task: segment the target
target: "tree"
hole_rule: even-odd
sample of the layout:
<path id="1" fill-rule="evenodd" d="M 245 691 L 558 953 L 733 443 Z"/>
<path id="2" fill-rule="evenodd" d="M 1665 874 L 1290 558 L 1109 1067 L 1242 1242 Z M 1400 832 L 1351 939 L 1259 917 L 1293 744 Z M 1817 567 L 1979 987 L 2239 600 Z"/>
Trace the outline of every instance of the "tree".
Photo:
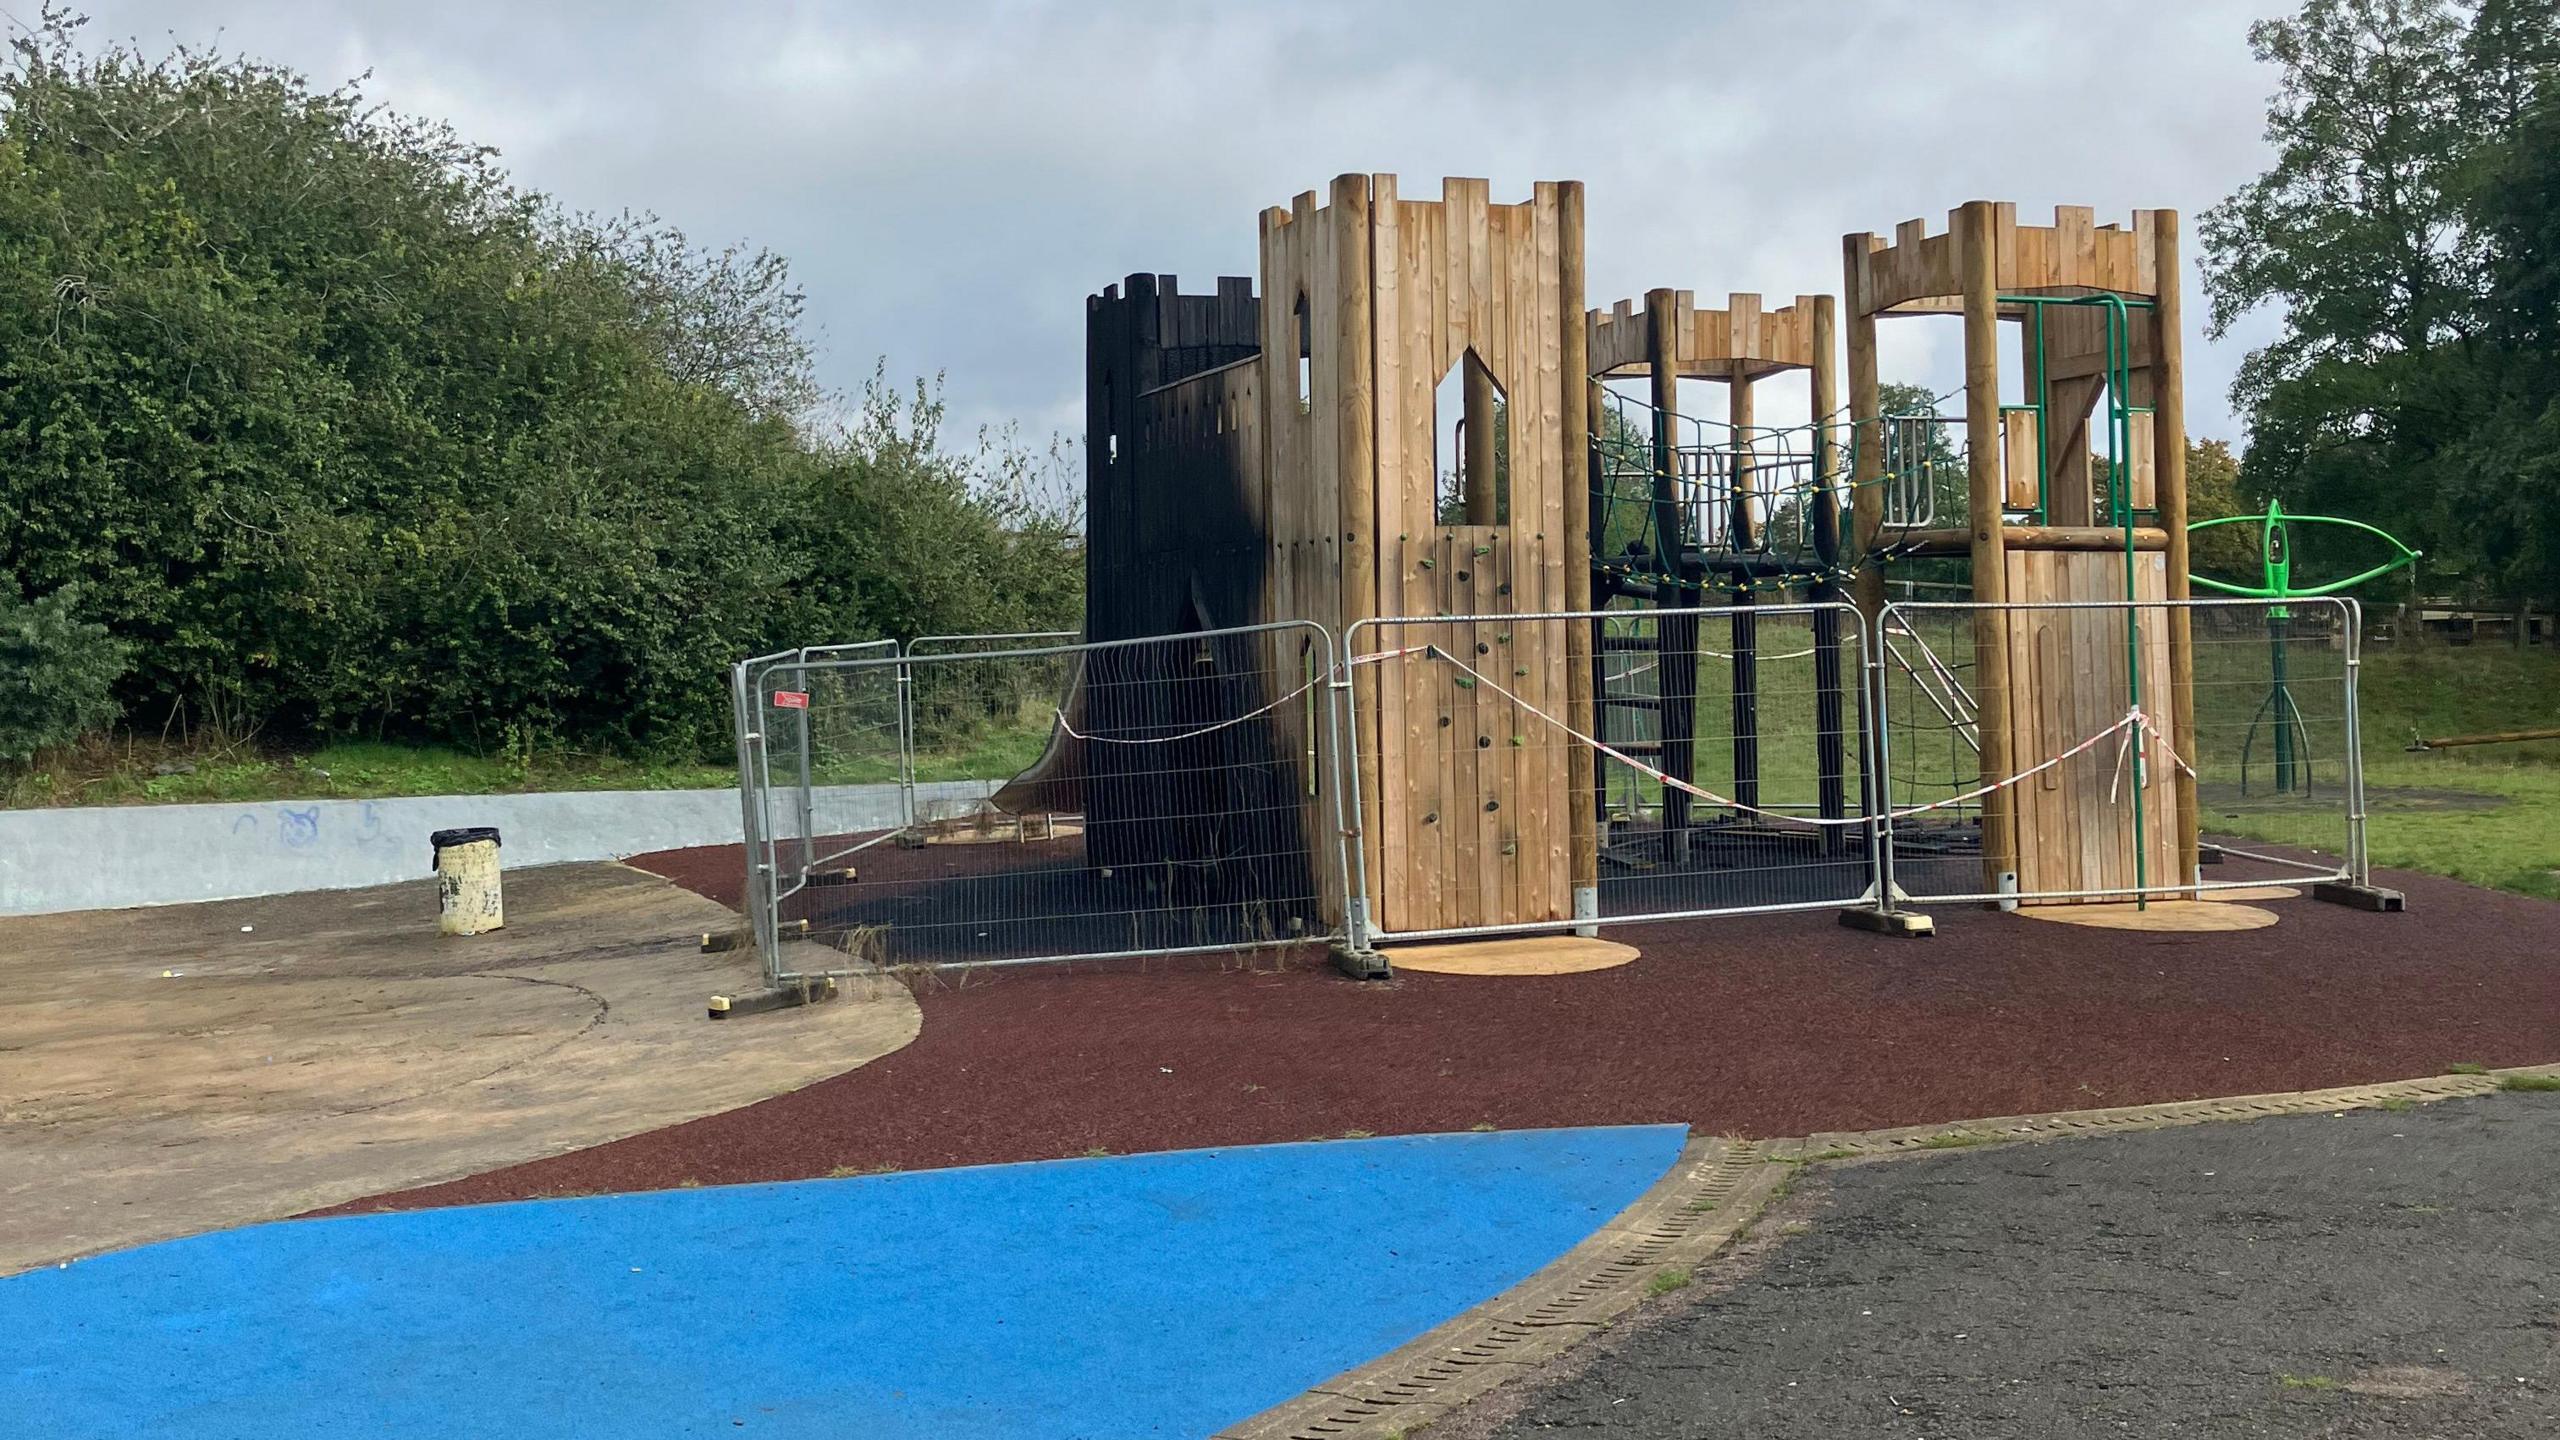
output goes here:
<path id="1" fill-rule="evenodd" d="M 2485 396 L 2479 421 L 2449 453 L 2448 503 L 2465 523 L 2464 558 L 2501 593 L 2547 604 L 2560 603 L 2560 76 L 2547 74 L 2506 141 L 2485 161 L 2474 209 L 2487 253 L 2494 304 L 2489 312 Z"/>
<path id="2" fill-rule="evenodd" d="M 1001 434 L 952 451 L 932 387 L 872 386 L 843 424 L 825 425 L 787 264 L 749 248 L 704 249 L 652 221 L 588 222 L 512 185 L 491 154 L 450 131 L 243 57 L 74 45 L 79 21 L 50 10 L 0 70 L 0 577 L 48 597 L 76 587 L 81 615 L 133 649 L 115 697 L 138 719 L 294 737 L 368 732 L 488 745 L 552 742 L 621 750 L 718 749 L 727 742 L 726 668 L 740 656 L 823 640 L 1072 625 L 1082 583 L 1074 527 L 1025 499 L 1039 466 Z"/>
<path id="3" fill-rule="evenodd" d="M 2550 345 L 2516 329 L 2534 307 L 2533 214 L 2548 192 L 2548 134 L 2534 122 L 2560 49 L 2560 14 L 2545 0 L 2309 0 L 2298 15 L 2252 27 L 2252 49 L 2282 70 L 2267 120 L 2277 159 L 2267 173 L 2208 213 L 2203 226 L 2211 334 L 2264 304 L 2284 307 L 2283 336 L 2244 361 L 2233 395 L 2249 416 L 2246 488 L 2296 507 L 2379 522 L 2430 552 L 2433 573 L 2466 572 L 2477 587 L 2551 589 L 2546 566 L 2530 557 L 2551 552 L 2560 512 L 2537 501 L 2535 457 L 2544 454 L 2532 376 Z"/>
<path id="4" fill-rule="evenodd" d="M 2460 61 L 2462 26 L 2444 0 L 2310 0 L 2296 17 L 2255 23 L 2248 34 L 2254 55 L 2283 69 L 2265 132 L 2277 155 L 2271 170 L 2207 213 L 2202 225 L 2210 333 L 2219 338 L 2238 317 L 2269 301 L 2286 306 L 2285 340 L 2251 354 L 2234 389 L 2244 403 L 2263 400 L 2278 383 L 2300 379 L 2327 361 L 2365 362 L 2390 354 L 2419 354 L 2468 318 L 2469 285 L 2461 254 L 2459 173 L 2468 135 Z"/>
<path id="5" fill-rule="evenodd" d="M 2248 504 L 2241 491 L 2241 465 L 2224 440 L 2189 440 L 2187 448 L 2187 494 L 2190 523 L 2255 512 L 2261 507 Z M 2197 532 L 2191 537 L 2189 571 L 2236 583 L 2255 584 L 2261 571 L 2260 540 L 2245 525 L 2217 526 Z"/>
<path id="6" fill-rule="evenodd" d="M 788 259 L 774 252 L 735 243 L 715 250 L 696 246 L 678 229 L 651 216 L 627 214 L 576 237 L 623 271 L 639 320 L 668 373 L 680 382 L 721 389 L 759 416 L 801 421 L 826 398 L 816 377 L 813 351 L 801 328 L 806 296 L 791 277 Z"/>

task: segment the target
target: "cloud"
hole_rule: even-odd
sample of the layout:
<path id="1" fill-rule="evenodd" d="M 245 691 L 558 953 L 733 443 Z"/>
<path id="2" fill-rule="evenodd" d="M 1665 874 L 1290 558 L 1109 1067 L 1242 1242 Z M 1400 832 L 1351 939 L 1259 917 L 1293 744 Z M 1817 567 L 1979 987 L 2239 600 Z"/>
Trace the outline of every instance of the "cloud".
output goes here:
<path id="1" fill-rule="evenodd" d="M 232 16 L 220 42 L 331 82 L 371 69 L 368 93 L 499 148 L 520 181 L 584 210 L 654 210 L 702 240 L 746 239 L 787 253 L 808 290 L 831 382 L 854 385 L 883 357 L 893 374 L 946 373 L 955 419 L 1070 430 L 1080 412 L 1083 297 L 1133 270 L 1179 273 L 1188 287 L 1255 268 L 1255 214 L 1346 170 L 1395 171 L 1422 194 L 1443 174 L 1487 175 L 1502 199 L 1545 177 L 1588 181 L 1591 294 L 1599 302 L 1660 285 L 1784 296 L 1839 289 L 1840 238 L 1981 197 L 2017 200 L 2023 216 L 2060 203 L 2184 211 L 2191 244 L 2200 213 L 2265 165 L 2260 115 L 2271 80 L 2245 52 L 2246 15 L 2222 0 L 2060 7 L 2036 0 L 1731 7 L 1228 5 L 1015 3 L 975 6 L 446 3 L 391 7 L 354 0 L 284 0 Z M 2190 336 L 2189 421 L 2195 434 L 2240 439 L 2224 390 L 2258 323 L 2221 343 Z M 217 36 L 192 0 L 97 0 L 93 33 L 202 43 Z M 1902 321 L 1884 327 L 1883 372 L 1943 389 L 1956 377 L 1952 324 Z M 2189 318 L 2201 325 L 2201 286 L 2190 269 Z"/>

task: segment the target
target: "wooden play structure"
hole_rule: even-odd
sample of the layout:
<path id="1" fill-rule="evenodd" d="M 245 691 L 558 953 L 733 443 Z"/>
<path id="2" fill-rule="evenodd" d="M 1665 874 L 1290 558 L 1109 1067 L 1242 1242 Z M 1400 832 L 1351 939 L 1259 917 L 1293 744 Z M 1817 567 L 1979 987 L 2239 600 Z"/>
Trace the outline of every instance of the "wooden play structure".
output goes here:
<path id="1" fill-rule="evenodd" d="M 1134 275 L 1088 301 L 1088 641 L 1219 633 L 1185 656 L 1110 674 L 1108 653 L 1088 654 L 1080 710 L 1101 727 L 1144 725 L 1187 686 L 1250 685 L 1202 713 L 1268 709 L 1268 722 L 1204 736 L 1196 769 L 1244 774 L 1210 803 L 1113 778 L 1099 756 L 1086 796 L 1088 847 L 1099 864 L 1170 868 L 1210 855 L 1323 854 L 1340 825 L 1351 833 L 1372 927 L 1400 933 L 1589 921 L 1606 865 L 1676 862 L 1707 826 L 1759 824 L 1755 607 L 1856 595 L 1872 621 L 1888 557 L 1964 555 L 1981 602 L 2161 600 L 2187 594 L 2175 215 L 2140 211 L 2127 229 L 2063 208 L 2051 226 L 2020 225 L 2009 205 L 1966 204 L 1944 232 L 1846 237 L 1847 412 L 1835 412 L 1839 308 L 1824 294 L 1772 309 L 1746 293 L 1706 310 L 1680 289 L 1586 311 L 1581 186 L 1541 182 L 1519 203 L 1495 203 L 1484 180 L 1446 179 L 1437 198 L 1405 198 L 1392 175 L 1346 175 L 1260 217 L 1260 273 L 1185 296 L 1172 276 Z M 1982 614 L 1976 625 L 1981 776 L 1998 781 L 2144 705 L 2174 746 L 2193 728 L 2184 616 L 2151 611 L 2130 636 L 2123 608 Z M 1979 807 L 1983 880 L 2031 892 L 2138 888 L 2190 880 L 2197 860 L 2192 781 L 2158 765 L 2142 771 L 2149 825 L 2139 851 L 2070 784 L 1995 789 Z M 1684 714 L 1700 653 L 1698 617 L 1667 617 L 1652 636 L 1663 689 L 1647 698 L 1612 693 L 1608 630 L 1594 620 L 1510 624 L 1507 618 L 1693 607 L 1716 603 L 1733 707 L 1733 814 L 1709 816 L 1669 785 L 1645 856 L 1623 856 L 1600 795 L 1595 747 L 1518 739 L 1561 724 L 1685 779 L 1699 740 Z M 1965 328 L 1968 513 L 1962 526 L 1889 525 L 1874 328 L 1882 317 L 1959 314 Z M 1833 856 L 1864 848 L 1860 712 L 1873 702 L 1833 618 L 1814 622 L 1818 816 L 1796 839 Z M 1336 661 L 1349 671 L 1359 810 L 1337 821 L 1321 684 Z M 1501 670 L 1500 691 L 1453 681 L 1452 668 L 1324 654 L 1323 634 L 1360 649 L 1406 646 Z M 1759 426 L 1754 387 L 1778 374 L 1806 377 L 1809 425 Z M 2027 398 L 2003 404 L 1998 358 L 2005 331 L 2026 349 Z M 1725 384 L 1722 421 L 1683 419 L 1682 380 Z M 1639 706 L 1659 715 L 1658 733 L 1638 743 L 1612 717 Z M 1250 844 L 1253 824 L 1291 829 L 1291 846 Z M 1335 881 L 1326 894 L 1329 921 L 1362 899 Z M 1645 377 L 1643 404 L 1603 387 Z"/>
<path id="2" fill-rule="evenodd" d="M 2089 208 L 2057 207 L 2052 226 L 2020 224 L 2013 205 L 1975 201 L 1950 212 L 1947 230 L 1933 236 L 1919 219 L 1899 225 L 1892 240 L 1861 233 L 1844 238 L 1851 425 L 1881 430 L 1875 327 L 1882 317 L 1954 314 L 1963 321 L 1966 525 L 1886 536 L 1881 445 L 1856 448 L 1855 537 L 1860 553 L 1967 556 L 1973 600 L 1989 605 L 2184 600 L 2189 594 L 2177 215 L 2136 210 L 2129 226 L 2097 225 Z M 1974 639 L 1981 774 L 2008 777 L 2143 706 L 2157 719 L 2172 750 L 2189 753 L 2194 720 L 2189 616 L 2176 610 L 1978 611 Z M 2135 889 L 2191 881 L 2198 861 L 2194 777 L 2174 764 L 2141 765 L 2135 825 L 2122 824 L 2107 798 L 2059 773 L 1984 797 L 1980 820 L 1985 867 L 2023 893 Z M 2025 399 L 2004 405 L 1999 384 L 2005 327 L 2015 327 Z M 1860 597 L 1870 613 L 1882 602 L 1882 567 L 1871 564 L 1860 575 Z M 2109 463 L 2103 496 L 2090 474 L 2093 438 Z"/>
<path id="3" fill-rule="evenodd" d="M 1649 447 L 1639 455 L 1592 447 L 1593 534 L 1613 540 L 1625 527 L 1612 523 L 1620 506 L 1635 505 L 1643 519 L 1622 546 L 1595 539 L 1594 602 L 1631 601 L 1670 611 L 1700 607 L 1712 593 L 1727 605 L 1733 797 L 1744 808 L 1760 804 L 1758 626 L 1753 611 L 1764 589 L 1792 590 L 1818 602 L 1836 598 L 1841 536 L 1837 449 L 1821 420 L 1792 432 L 1764 432 L 1756 423 L 1756 385 L 1765 378 L 1794 371 L 1806 377 L 1809 415 L 1829 418 L 1835 406 L 1836 305 L 1831 295 L 1799 296 L 1789 306 L 1769 311 L 1758 294 L 1731 294 L 1724 309 L 1699 309 L 1691 292 L 1658 289 L 1588 316 L 1590 412 L 1597 417 L 1612 401 L 1604 382 L 1640 376 L 1648 382 L 1645 406 L 1619 405 L 1620 430 L 1642 430 Z M 1697 696 L 1701 625 L 1696 615 L 1674 613 L 1652 628 L 1650 662 L 1659 679 L 1648 694 L 1613 693 L 1605 662 L 1596 689 L 1595 737 L 1624 753 L 1647 742 L 1626 738 L 1618 719 L 1630 709 L 1658 718 L 1649 751 L 1667 774 L 1695 779 L 1695 704 L 1662 704 L 1663 698 Z M 1849 814 L 1849 740 L 1855 714 L 1836 616 L 1814 617 L 1819 817 L 1835 821 Z M 1723 425 L 1684 444 L 1680 387 L 1683 380 L 1721 381 L 1727 392 Z M 1666 787 L 1660 829 L 1633 838 L 1675 860 L 1690 851 L 1691 796 Z M 1834 827 L 1795 834 L 1834 854 L 1859 836 Z M 1794 534 L 1775 534 L 1781 515 L 1794 522 Z M 1593 643 L 1603 653 L 1613 644 L 1604 631 Z"/>
<path id="4" fill-rule="evenodd" d="M 1220 280 L 1215 297 L 1181 297 L 1169 279 L 1137 275 L 1089 304 L 1090 638 L 1099 640 L 1309 619 L 1340 635 L 1367 618 L 1574 611 L 1588 607 L 1589 581 L 1580 186 L 1541 183 L 1525 203 L 1492 204 L 1483 180 L 1448 180 L 1437 200 L 1404 200 L 1392 175 L 1349 176 L 1261 217 L 1261 298 L 1245 280 Z M 1588 806 L 1594 757 L 1554 766 L 1526 763 L 1505 745 L 1499 765 L 1444 744 L 1440 731 L 1512 734 L 1437 677 L 1369 670 L 1360 678 L 1360 793 L 1375 798 L 1359 838 L 1372 892 L 1393 929 L 1569 919 L 1597 864 Z M 1553 713 L 1587 709 L 1588 659 L 1527 630 L 1497 643 L 1489 631 L 1481 645 L 1505 644 L 1516 693 Z M 1437 392 L 1454 371 L 1463 383 L 1456 495 L 1443 497 Z M 1133 791 L 1092 805 L 1096 833 L 1148 831 L 1151 797 Z M 1332 775 L 1296 778 L 1299 824 L 1325 825 Z M 1311 712 L 1278 715 L 1276 750 L 1311 753 Z"/>

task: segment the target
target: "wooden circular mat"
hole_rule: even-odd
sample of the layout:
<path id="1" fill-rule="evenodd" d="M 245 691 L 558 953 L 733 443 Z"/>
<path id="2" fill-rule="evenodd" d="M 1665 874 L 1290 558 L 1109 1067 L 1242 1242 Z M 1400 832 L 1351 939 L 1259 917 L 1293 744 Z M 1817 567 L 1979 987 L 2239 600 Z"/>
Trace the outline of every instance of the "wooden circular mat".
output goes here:
<path id="1" fill-rule="evenodd" d="M 1614 968 L 1636 960 L 1640 952 L 1633 947 L 1600 939 L 1571 936 L 1535 935 L 1393 947 L 1384 952 L 1393 969 L 1445 974 L 1485 976 L 1526 976 L 1571 974 Z"/>
<path id="2" fill-rule="evenodd" d="M 2279 916 L 2272 911 L 2245 904 L 2179 899 L 2153 901 L 2139 908 L 2133 903 L 2022 905 L 2017 913 L 2041 920 L 2111 929 L 2170 932 L 2212 932 L 2253 930 L 2277 924 Z"/>

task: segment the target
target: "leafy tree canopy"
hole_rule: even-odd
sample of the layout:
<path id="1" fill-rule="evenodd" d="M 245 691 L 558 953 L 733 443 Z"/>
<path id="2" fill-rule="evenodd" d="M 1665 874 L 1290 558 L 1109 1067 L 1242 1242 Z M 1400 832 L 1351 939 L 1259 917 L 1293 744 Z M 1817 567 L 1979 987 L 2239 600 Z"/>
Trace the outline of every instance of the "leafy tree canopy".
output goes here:
<path id="1" fill-rule="evenodd" d="M 1082 582 L 1073 523 L 1026 500 L 1039 463 L 999 437 L 957 454 L 942 444 L 934 388 L 872 384 L 856 403 L 838 406 L 817 385 L 787 262 L 745 247 L 706 248 L 645 217 L 580 217 L 512 184 L 490 151 L 448 130 L 254 60 L 182 48 L 163 56 L 76 45 L 77 18 L 48 11 L 0 72 L 0 573 L 34 596 L 66 594 L 134 658 L 115 695 L 137 725 L 179 714 L 237 731 L 421 736 L 478 744 L 556 742 L 626 750 L 717 747 L 726 731 L 725 669 L 749 652 L 870 635 L 1072 625 Z"/>
<path id="2" fill-rule="evenodd" d="M 2251 425 L 2244 486 L 2253 494 L 2380 524 L 2427 551 L 2430 575 L 2484 598 L 2560 600 L 2560 364 L 2555 364 L 2555 299 L 2560 291 L 2560 9 L 2543 0 L 2308 0 L 2297 14 L 2252 27 L 2252 48 L 2281 75 L 2267 116 L 2273 166 L 2204 217 L 2205 273 L 2213 334 L 2267 305 L 2283 311 L 2282 337 L 2248 357 L 2233 391 Z"/>

